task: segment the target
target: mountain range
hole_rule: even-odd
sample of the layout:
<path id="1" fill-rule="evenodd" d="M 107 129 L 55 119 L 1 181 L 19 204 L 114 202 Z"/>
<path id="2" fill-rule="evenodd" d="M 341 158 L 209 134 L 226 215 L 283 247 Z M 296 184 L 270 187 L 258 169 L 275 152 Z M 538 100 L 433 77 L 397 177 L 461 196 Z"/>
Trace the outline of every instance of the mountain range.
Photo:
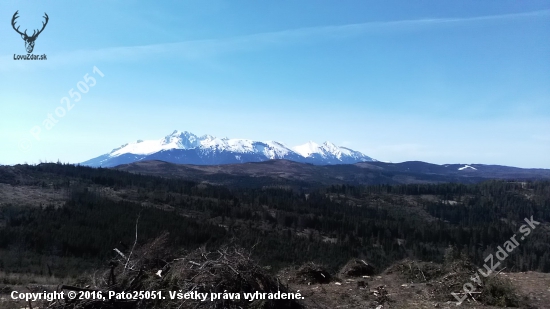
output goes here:
<path id="1" fill-rule="evenodd" d="M 345 147 L 341 147 L 327 141 L 320 145 L 311 141 L 295 147 L 288 147 L 282 143 L 274 141 L 267 141 L 263 142 L 246 139 L 239 139 L 219 138 L 209 135 L 198 136 L 190 132 L 176 130 L 170 134 L 158 140 L 139 140 L 135 142 L 125 144 L 107 153 L 81 163 L 83 165 L 95 167 L 109 167 L 141 161 L 156 160 L 179 164 L 210 165 L 255 162 L 261 162 L 276 159 L 283 159 L 296 162 L 318 165 L 351 164 L 362 162 L 372 162 L 377 161 L 362 153 Z"/>

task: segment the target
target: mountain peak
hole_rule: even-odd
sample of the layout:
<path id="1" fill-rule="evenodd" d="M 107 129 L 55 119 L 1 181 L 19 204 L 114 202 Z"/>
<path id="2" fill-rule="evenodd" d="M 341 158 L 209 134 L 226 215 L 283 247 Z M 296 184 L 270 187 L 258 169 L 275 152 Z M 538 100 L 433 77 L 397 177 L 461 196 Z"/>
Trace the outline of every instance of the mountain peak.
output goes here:
<path id="1" fill-rule="evenodd" d="M 184 131 L 175 130 L 170 134 L 165 137 L 179 137 L 183 136 L 187 137 L 190 136 L 194 136 L 196 135 L 190 132 L 186 131 Z"/>
<path id="2" fill-rule="evenodd" d="M 318 164 L 348 164 L 366 161 L 373 161 L 373 159 L 359 152 L 338 146 L 328 141 L 320 145 L 311 140 L 304 144 L 290 148 L 284 144 L 276 141 L 269 141 L 263 142 L 244 139 L 217 138 L 210 135 L 203 135 L 199 137 L 191 132 L 175 130 L 170 134 L 158 140 L 139 140 L 135 142 L 126 144 L 106 154 L 82 163 L 84 165 L 109 167 L 144 160 L 161 160 L 173 163 L 205 165 L 264 161 L 274 159 L 286 159 L 291 161 Z"/>
<path id="3" fill-rule="evenodd" d="M 319 153 L 319 145 L 313 141 L 309 140 L 307 143 L 293 147 L 292 149 L 299 154 L 306 158 L 315 153 Z"/>
<path id="4" fill-rule="evenodd" d="M 325 141 L 323 144 L 324 148 L 325 148 L 329 151 L 333 153 L 338 152 L 340 147 L 337 146 L 333 143 L 329 141 Z"/>
<path id="5" fill-rule="evenodd" d="M 215 137 L 211 135 L 207 134 L 204 135 L 199 138 L 202 140 L 211 140 L 215 139 Z"/>

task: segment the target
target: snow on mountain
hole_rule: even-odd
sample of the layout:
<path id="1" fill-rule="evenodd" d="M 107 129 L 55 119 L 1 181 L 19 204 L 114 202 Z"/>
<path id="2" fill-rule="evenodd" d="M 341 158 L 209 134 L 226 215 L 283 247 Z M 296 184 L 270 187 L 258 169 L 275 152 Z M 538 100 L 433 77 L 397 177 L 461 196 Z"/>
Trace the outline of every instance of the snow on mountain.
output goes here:
<path id="1" fill-rule="evenodd" d="M 461 170 L 470 169 L 477 170 L 476 168 L 469 165 L 465 165 L 465 166 L 458 168 L 458 170 L 463 171 Z"/>
<path id="2" fill-rule="evenodd" d="M 305 144 L 293 147 L 292 149 L 304 157 L 309 157 L 311 154 L 316 153 L 321 153 L 321 149 L 319 145 L 312 141 L 310 141 L 306 143 Z"/>
<path id="3" fill-rule="evenodd" d="M 342 161 L 342 163 L 348 163 L 352 161 L 358 162 L 367 161 L 373 161 L 373 159 L 359 152 L 344 147 L 340 147 L 328 141 L 327 141 L 320 145 L 312 141 L 305 143 L 305 144 L 293 147 L 292 149 L 299 154 L 306 158 L 320 158 L 327 159 L 331 161 Z M 330 164 L 335 164 L 331 162 Z"/>
<path id="4" fill-rule="evenodd" d="M 283 158 L 288 155 L 293 151 L 291 150 L 283 144 L 275 141 L 268 141 L 264 143 L 268 146 L 263 149 L 263 152 L 268 158 L 273 159 L 278 159 Z"/>
<path id="5" fill-rule="evenodd" d="M 173 133 L 159 140 L 150 140 L 146 141 L 140 140 L 134 143 L 128 143 L 112 151 L 109 155 L 113 157 L 119 156 L 123 154 L 149 155 L 163 150 L 178 149 L 189 149 L 197 147 L 199 145 L 197 136 L 188 132 L 184 132 L 174 131 Z"/>
<path id="6" fill-rule="evenodd" d="M 186 131 L 182 132 L 176 130 L 162 139 L 154 140 L 141 140 L 123 145 L 108 153 L 82 163 L 84 165 L 109 167 L 144 160 L 162 160 L 173 163 L 194 164 L 205 165 L 263 161 L 273 159 L 284 159 L 315 164 L 347 164 L 375 160 L 359 152 L 343 147 L 339 147 L 327 141 L 321 145 L 311 141 L 305 144 L 290 148 L 282 143 L 274 141 L 259 142 L 247 139 L 239 139 L 219 138 L 209 135 L 198 136 Z"/>

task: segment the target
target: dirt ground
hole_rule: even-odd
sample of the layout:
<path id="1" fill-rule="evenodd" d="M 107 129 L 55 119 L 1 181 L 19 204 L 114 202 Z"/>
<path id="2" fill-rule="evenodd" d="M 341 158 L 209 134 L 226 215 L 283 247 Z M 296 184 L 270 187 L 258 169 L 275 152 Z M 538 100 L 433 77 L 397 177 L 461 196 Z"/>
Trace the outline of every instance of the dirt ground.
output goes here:
<path id="1" fill-rule="evenodd" d="M 550 273 L 541 273 L 528 271 L 530 272 L 508 273 L 503 273 L 502 276 L 509 278 L 518 289 L 520 293 L 527 297 L 532 303 L 535 308 L 550 308 Z"/>
<path id="2" fill-rule="evenodd" d="M 288 284 L 290 291 L 299 290 L 305 299 L 303 301 L 308 308 L 315 309 L 360 308 L 386 309 L 433 308 L 502 308 L 500 307 L 484 306 L 472 301 L 466 301 L 458 307 L 455 301 L 435 301 L 430 293 L 431 285 L 424 283 L 408 283 L 397 274 L 382 274 L 378 276 L 373 276 L 365 278 L 346 279 L 325 284 Z M 550 308 L 550 273 L 526 272 L 519 273 L 502 273 L 498 275 L 510 279 L 517 288 L 519 292 L 529 300 L 531 307 L 522 308 Z M 20 302 L 16 303 L 10 300 L 9 293 L 0 293 L 0 308 L 25 308 L 27 304 Z M 361 281 L 365 282 L 365 287 L 359 286 Z M 52 291 L 56 286 L 49 286 Z"/>
<path id="3" fill-rule="evenodd" d="M 291 291 L 299 290 L 305 298 L 304 302 L 310 308 L 328 309 L 337 308 L 369 308 L 380 309 L 393 308 L 397 309 L 422 308 L 499 308 L 502 307 L 484 306 L 472 300 L 464 301 L 460 306 L 456 306 L 456 301 L 435 301 L 430 293 L 431 288 L 430 283 L 408 283 L 397 274 L 384 274 L 365 278 L 347 279 L 326 284 L 288 284 Z M 523 273 L 504 273 L 498 274 L 510 279 L 523 297 L 527 297 L 531 306 L 522 308 L 550 308 L 550 273 L 525 272 Z M 361 281 L 365 282 L 365 287 L 359 286 Z"/>

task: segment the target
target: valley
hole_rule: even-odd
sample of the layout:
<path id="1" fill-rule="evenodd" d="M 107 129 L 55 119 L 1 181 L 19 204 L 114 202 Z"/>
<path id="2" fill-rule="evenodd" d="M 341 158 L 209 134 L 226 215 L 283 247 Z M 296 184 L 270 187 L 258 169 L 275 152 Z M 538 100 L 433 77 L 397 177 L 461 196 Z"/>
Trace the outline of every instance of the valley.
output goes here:
<path id="1" fill-rule="evenodd" d="M 456 183 L 442 182 L 460 173 L 459 164 L 437 182 L 432 174 L 422 182 L 384 183 L 380 179 L 368 185 L 348 182 L 349 178 L 329 176 L 334 168 L 352 170 L 389 170 L 386 179 L 394 179 L 402 172 L 394 166 L 381 163 L 321 167 L 287 161 L 274 161 L 243 164 L 240 169 L 236 166 L 177 166 L 156 160 L 108 169 L 50 163 L 0 167 L 0 270 L 5 278 L 4 289 L 33 282 L 33 276 L 50 285 L 53 277 L 66 284 L 74 284 L 118 255 L 112 249 L 128 252 L 135 241 L 139 248 L 166 233 L 166 247 L 175 255 L 184 255 L 200 249 L 214 251 L 225 246 L 248 248 L 252 258 L 272 275 L 283 276 L 286 270 L 315 262 L 334 275 L 351 259 L 363 259 L 374 267 L 374 275 L 391 280 L 384 272 L 408 260 L 443 264 L 451 243 L 455 258 L 466 258 L 480 268 L 485 258 L 515 233 L 525 218 L 532 216 L 542 224 L 500 266 L 513 277 L 515 272 L 550 273 L 550 182 L 516 170 L 501 171 L 504 175 L 530 176 L 521 181 L 477 179 Z M 436 171 L 445 167 L 413 163 L 401 165 L 415 173 Z M 447 291 L 435 298 L 425 297 L 418 300 L 427 304 L 453 302 L 453 297 Z M 323 299 L 311 287 L 289 285 L 309 292 L 309 303 Z M 335 282 L 317 287 L 338 293 L 339 286 Z M 395 291 L 387 296 L 396 303 L 385 305 L 394 308 L 405 300 L 393 295 Z M 380 283 L 387 286 L 407 284 L 407 280 L 395 277 L 393 283 Z M 375 299 L 367 288 L 365 298 L 369 307 Z M 484 166 L 473 165 L 479 172 Z M 337 175 L 345 175 L 340 169 Z"/>

